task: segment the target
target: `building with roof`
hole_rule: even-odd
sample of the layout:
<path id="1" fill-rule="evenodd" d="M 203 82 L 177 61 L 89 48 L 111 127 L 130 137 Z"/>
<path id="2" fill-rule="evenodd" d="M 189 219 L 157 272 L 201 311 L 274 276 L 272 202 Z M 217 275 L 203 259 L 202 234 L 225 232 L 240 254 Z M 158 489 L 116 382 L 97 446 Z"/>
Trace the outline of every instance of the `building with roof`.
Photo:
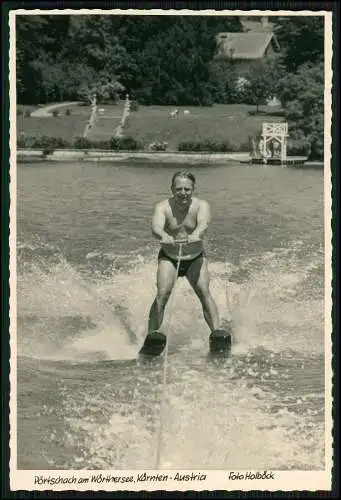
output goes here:
<path id="1" fill-rule="evenodd" d="M 273 32 L 266 32 L 247 31 L 249 32 L 237 33 L 224 32 L 217 35 L 217 52 L 215 58 L 216 61 L 221 60 L 232 62 L 238 75 L 243 77 L 249 70 L 251 65 L 263 60 L 267 57 L 279 51 L 279 44 Z"/>
<path id="2" fill-rule="evenodd" d="M 275 53 L 279 52 L 280 48 L 278 41 L 274 33 L 274 24 L 270 22 L 268 16 L 243 16 L 240 18 L 243 28 L 243 32 L 222 32 L 216 35 L 217 49 L 215 56 L 215 61 L 226 62 L 233 63 L 237 76 L 244 77 L 252 65 L 254 65 Z"/>
<path id="3" fill-rule="evenodd" d="M 274 23 L 270 22 L 268 17 L 250 16 L 242 16 L 240 20 L 243 27 L 243 32 L 221 32 L 216 35 L 217 48 L 214 58 L 213 65 L 218 66 L 220 70 L 219 75 L 226 75 L 226 80 L 231 84 L 231 70 L 233 76 L 235 89 L 242 99 L 243 94 L 248 82 L 250 71 L 264 61 L 280 51 L 280 46 L 275 34 L 275 27 Z M 269 100 L 268 105 L 278 106 L 279 102 L 275 97 Z"/>

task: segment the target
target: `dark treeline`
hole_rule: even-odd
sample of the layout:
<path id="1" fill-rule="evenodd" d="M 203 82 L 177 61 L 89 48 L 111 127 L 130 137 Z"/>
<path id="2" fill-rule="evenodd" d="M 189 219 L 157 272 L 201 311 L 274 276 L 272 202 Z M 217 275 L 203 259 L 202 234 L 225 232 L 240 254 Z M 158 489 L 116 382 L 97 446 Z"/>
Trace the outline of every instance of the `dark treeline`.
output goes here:
<path id="1" fill-rule="evenodd" d="M 18 102 L 31 104 L 52 101 L 78 99 L 82 89 L 92 85 L 95 81 L 108 82 L 117 81 L 140 102 L 146 104 L 212 104 L 212 92 L 209 69 L 215 50 L 215 35 L 221 31 L 243 31 L 238 17 L 219 18 L 195 16 L 17 16 L 17 74 Z"/>
<path id="2" fill-rule="evenodd" d="M 243 32 L 243 27 L 239 17 L 219 16 L 109 16 L 47 15 L 43 16 L 17 16 L 16 36 L 17 64 L 17 101 L 22 104 L 31 104 L 80 99 L 90 95 L 93 89 L 103 85 L 112 90 L 111 98 L 127 93 L 141 104 L 196 105 L 211 105 L 215 103 L 245 103 L 263 105 L 269 97 L 275 96 L 279 98 L 290 126 L 294 130 L 300 149 L 304 144 L 316 156 L 323 145 L 324 43 L 324 28 L 323 17 L 277 17 L 271 19 L 281 49 L 279 54 L 267 60 L 260 61 L 258 67 L 252 66 L 247 77 L 248 83 L 241 91 L 236 84 L 237 76 L 233 63 L 226 61 L 222 64 L 214 60 L 216 49 L 216 35 L 220 32 Z"/>

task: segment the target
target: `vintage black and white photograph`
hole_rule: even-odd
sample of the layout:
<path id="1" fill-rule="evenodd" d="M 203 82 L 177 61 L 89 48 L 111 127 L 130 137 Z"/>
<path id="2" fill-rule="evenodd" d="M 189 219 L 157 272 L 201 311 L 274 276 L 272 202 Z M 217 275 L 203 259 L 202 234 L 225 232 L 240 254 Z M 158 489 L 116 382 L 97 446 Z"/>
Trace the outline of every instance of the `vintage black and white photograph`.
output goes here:
<path id="1" fill-rule="evenodd" d="M 330 11 L 178 11 L 10 10 L 11 242 L 11 488 L 22 490 L 246 490 L 327 490 L 331 488 L 332 447 L 331 394 L 331 82 L 332 26 Z"/>

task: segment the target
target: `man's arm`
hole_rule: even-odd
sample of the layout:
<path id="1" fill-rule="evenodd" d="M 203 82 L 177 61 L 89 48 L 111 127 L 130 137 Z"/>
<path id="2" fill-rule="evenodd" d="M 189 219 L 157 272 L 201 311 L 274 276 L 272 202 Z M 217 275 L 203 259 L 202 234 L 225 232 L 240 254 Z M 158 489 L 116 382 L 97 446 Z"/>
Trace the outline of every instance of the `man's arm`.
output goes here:
<path id="1" fill-rule="evenodd" d="M 189 236 L 189 241 L 193 240 L 196 241 L 202 239 L 206 232 L 211 219 L 211 212 L 209 204 L 205 201 L 201 199 L 199 206 L 197 214 L 197 225 L 195 229 Z"/>
<path id="2" fill-rule="evenodd" d="M 156 203 L 154 209 L 154 211 L 152 219 L 152 233 L 154 237 L 160 240 L 162 240 L 169 235 L 164 231 L 165 221 L 165 215 L 164 208 L 162 204 L 163 203 Z"/>

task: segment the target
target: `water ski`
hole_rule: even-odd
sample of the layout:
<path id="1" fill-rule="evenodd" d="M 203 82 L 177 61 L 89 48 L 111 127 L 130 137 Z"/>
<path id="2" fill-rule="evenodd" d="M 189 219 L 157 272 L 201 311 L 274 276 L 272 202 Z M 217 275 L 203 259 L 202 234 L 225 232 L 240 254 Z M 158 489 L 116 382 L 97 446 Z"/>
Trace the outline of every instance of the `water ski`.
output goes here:
<path id="1" fill-rule="evenodd" d="M 167 340 L 166 336 L 162 333 L 158 331 L 154 331 L 149 333 L 148 333 L 146 337 L 143 345 L 139 352 L 140 355 L 152 356 L 156 356 L 160 355 L 163 351 L 166 345 Z"/>
<path id="2" fill-rule="evenodd" d="M 229 354 L 231 350 L 232 338 L 231 333 L 223 329 L 219 329 L 214 331 L 210 334 L 209 341 L 209 349 L 211 354 Z"/>

